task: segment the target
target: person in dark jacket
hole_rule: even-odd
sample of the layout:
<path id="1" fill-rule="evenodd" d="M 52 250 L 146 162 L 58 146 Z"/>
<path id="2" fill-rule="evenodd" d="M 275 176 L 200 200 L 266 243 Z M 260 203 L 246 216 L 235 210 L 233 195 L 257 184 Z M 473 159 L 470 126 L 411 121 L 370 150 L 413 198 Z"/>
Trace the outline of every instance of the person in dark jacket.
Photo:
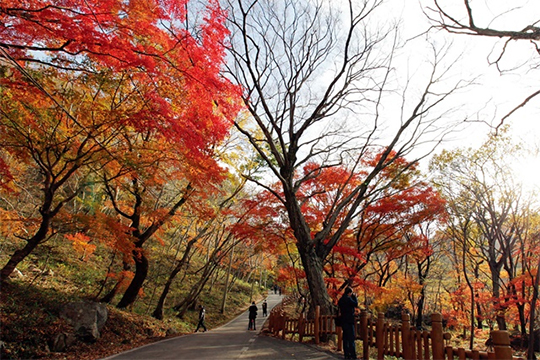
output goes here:
<path id="1" fill-rule="evenodd" d="M 203 332 L 206 332 L 207 330 L 207 329 L 204 322 L 205 318 L 205 308 L 201 305 L 199 305 L 199 321 L 196 329 L 195 332 L 199 332 L 198 331 L 201 326 L 203 328 Z"/>
<path id="2" fill-rule="evenodd" d="M 267 316 L 267 306 L 268 308 L 267 300 L 265 299 L 262 304 L 262 306 L 263 316 Z"/>
<path id="3" fill-rule="evenodd" d="M 357 359 L 355 344 L 355 325 L 356 321 L 355 316 L 355 309 L 358 305 L 357 297 L 353 293 L 352 288 L 347 287 L 344 292 L 343 296 L 339 299 L 338 304 L 340 312 L 340 317 L 343 334 L 343 344 L 345 359 Z"/>
<path id="4" fill-rule="evenodd" d="M 256 325 L 255 321 L 257 316 L 257 313 L 258 309 L 254 301 L 253 301 L 251 306 L 249 308 L 249 319 L 248 330 L 256 330 Z"/>

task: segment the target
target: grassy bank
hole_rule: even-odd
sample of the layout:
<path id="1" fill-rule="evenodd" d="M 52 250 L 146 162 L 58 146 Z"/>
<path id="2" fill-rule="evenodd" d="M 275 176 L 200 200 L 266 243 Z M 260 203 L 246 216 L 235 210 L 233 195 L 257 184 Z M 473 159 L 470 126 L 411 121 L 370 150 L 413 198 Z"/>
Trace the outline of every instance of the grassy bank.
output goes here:
<path id="1" fill-rule="evenodd" d="M 24 276 L 9 282 L 2 287 L 0 294 L 1 339 L 0 337 L 0 359 L 97 359 L 165 338 L 193 332 L 196 326 L 198 314 L 195 306 L 187 312 L 181 320 L 171 308 L 183 299 L 198 279 L 195 269 L 202 264 L 194 260 L 192 265 L 172 287 L 168 297 L 164 313 L 164 320 L 157 320 L 151 317 L 162 289 L 162 285 L 168 274 L 163 268 L 154 268 L 149 274 L 143 293 L 131 308 L 122 310 L 115 308 L 121 294 L 108 305 L 108 319 L 98 340 L 93 344 L 77 341 L 68 347 L 65 352 L 57 353 L 51 351 L 54 339 L 61 333 L 73 333 L 73 329 L 59 315 L 64 305 L 74 301 L 98 299 L 115 283 L 104 278 L 104 260 L 95 255 L 92 262 L 81 261 L 67 252 L 57 253 L 53 251 L 48 254 L 39 254 L 20 264 L 19 269 Z M 245 310 L 249 305 L 251 298 L 260 299 L 260 289 L 239 279 L 235 279 L 228 293 L 224 315 L 220 312 L 223 296 L 224 273 L 218 270 L 202 291 L 195 304 L 204 304 L 207 310 L 206 323 L 207 327 L 214 328 L 227 322 Z"/>
<path id="2" fill-rule="evenodd" d="M 189 311 L 183 319 L 169 317 L 162 321 L 156 320 L 150 316 L 108 306 L 109 313 L 107 322 L 101 332 L 101 337 L 93 344 L 78 341 L 62 353 L 54 353 L 50 351 L 52 342 L 57 334 L 74 331 L 59 315 L 62 306 L 68 302 L 78 300 L 68 294 L 52 289 L 47 289 L 22 282 L 15 282 L 2 287 L 0 313 L 1 319 L 1 359 L 97 359 L 165 338 L 193 332 L 197 321 L 197 310 Z M 249 303 L 249 293 L 235 291 L 228 295 L 228 310 L 222 315 L 219 310 L 220 304 L 209 301 L 205 304 L 207 309 L 207 327 L 212 328 L 222 325 L 246 309 Z"/>

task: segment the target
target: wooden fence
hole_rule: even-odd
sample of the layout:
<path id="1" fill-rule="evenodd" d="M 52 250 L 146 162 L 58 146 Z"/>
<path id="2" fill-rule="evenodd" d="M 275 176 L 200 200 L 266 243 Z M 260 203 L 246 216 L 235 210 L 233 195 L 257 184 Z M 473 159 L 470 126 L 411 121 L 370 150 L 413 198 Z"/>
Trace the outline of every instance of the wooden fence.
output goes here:
<path id="1" fill-rule="evenodd" d="M 366 311 L 362 311 L 356 322 L 356 337 L 362 344 L 361 358 L 369 359 L 370 348 L 375 348 L 377 352 L 377 359 L 381 360 L 387 355 L 409 360 L 426 360 L 430 359 L 439 360 L 518 360 L 523 358 L 514 357 L 511 349 L 509 336 L 506 331 L 492 331 L 493 351 L 489 352 L 456 348 L 444 344 L 451 338 L 450 334 L 443 332 L 442 315 L 435 313 L 431 315 L 432 325 L 431 331 L 418 330 L 411 325 L 409 314 L 403 314 L 401 324 L 397 325 L 385 321 L 383 313 L 379 313 L 377 320 L 372 320 Z M 295 319 L 287 318 L 282 308 L 292 301 L 286 298 L 285 302 L 274 308 L 269 315 L 268 324 L 268 330 L 276 336 L 281 336 L 284 340 L 288 334 L 292 340 L 298 334 L 298 341 L 302 342 L 305 337 L 313 337 L 315 343 L 319 345 L 321 335 L 337 335 L 337 350 L 342 351 L 342 332 L 340 327 L 335 326 L 335 315 L 320 315 L 320 308 L 316 308 L 314 319 L 305 319 L 303 315 Z"/>

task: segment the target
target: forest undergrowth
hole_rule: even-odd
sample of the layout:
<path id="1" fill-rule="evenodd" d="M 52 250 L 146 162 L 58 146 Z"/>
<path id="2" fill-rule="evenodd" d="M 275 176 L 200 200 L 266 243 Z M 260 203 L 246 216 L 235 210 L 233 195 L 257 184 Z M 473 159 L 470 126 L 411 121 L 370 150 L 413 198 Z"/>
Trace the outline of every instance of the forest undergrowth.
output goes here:
<path id="1" fill-rule="evenodd" d="M 81 261 L 67 252 L 57 253 L 53 251 L 47 256 L 40 255 L 31 258 L 20 267 L 22 277 L 8 282 L 2 286 L 0 294 L 0 340 L 0 359 L 56 359 L 77 360 L 98 359 L 166 338 L 193 332 L 197 322 L 198 312 L 193 305 L 180 320 L 171 306 L 181 300 L 195 280 L 195 276 L 186 276 L 183 282 L 178 282 L 169 296 L 163 320 L 157 320 L 151 316 L 160 290 L 160 279 L 153 273 L 150 277 L 144 293 L 132 308 L 122 309 L 117 308 L 118 297 L 108 305 L 108 318 L 96 342 L 90 343 L 78 340 L 67 348 L 65 352 L 51 352 L 53 341 L 57 335 L 73 333 L 73 328 L 58 315 L 65 304 L 85 300 L 95 301 L 102 295 L 103 273 L 98 270 L 103 268 L 99 257 L 95 257 L 93 262 Z M 258 289 L 239 279 L 236 280 L 227 296 L 226 311 L 222 315 L 220 310 L 223 292 L 222 282 L 218 280 L 203 289 L 196 304 L 204 304 L 207 310 L 206 324 L 209 329 L 224 324 L 244 311 L 249 305 L 251 298 L 258 300 L 261 296 Z"/>
<path id="2" fill-rule="evenodd" d="M 6 284 L 2 289 L 0 310 L 1 322 L 1 359 L 49 359 L 84 360 L 101 358 L 170 337 L 193 332 L 196 322 L 196 311 L 190 311 L 184 319 L 170 318 L 163 321 L 157 320 L 150 316 L 133 312 L 129 310 L 121 310 L 108 304 L 108 318 L 99 338 L 95 343 L 77 342 L 69 347 L 66 352 L 59 353 L 51 352 L 51 344 L 56 334 L 72 332 L 71 326 L 64 320 L 58 316 L 62 306 L 68 302 L 78 300 L 66 293 L 20 282 Z M 206 326 L 213 328 L 222 325 L 245 310 L 249 304 L 248 294 L 236 292 L 230 295 L 230 302 L 237 304 L 234 309 L 221 315 L 216 304 L 210 303 L 206 304 L 208 311 Z"/>

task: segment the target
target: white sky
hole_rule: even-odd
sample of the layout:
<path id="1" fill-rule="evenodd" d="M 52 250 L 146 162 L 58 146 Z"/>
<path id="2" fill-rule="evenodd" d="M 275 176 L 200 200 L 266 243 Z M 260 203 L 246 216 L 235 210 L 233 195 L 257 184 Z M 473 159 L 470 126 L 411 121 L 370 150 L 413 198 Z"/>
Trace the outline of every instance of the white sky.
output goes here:
<path id="1" fill-rule="evenodd" d="M 495 66 L 489 64 L 488 59 L 500 53 L 496 51 L 504 44 L 503 40 L 491 38 L 452 34 L 444 32 L 432 32 L 429 36 L 439 44 L 452 42 L 451 50 L 458 60 L 454 66 L 455 76 L 467 79 L 478 76 L 478 85 L 470 87 L 458 106 L 471 115 L 477 114 L 479 119 L 498 124 L 500 119 L 532 93 L 540 89 L 538 70 L 531 69 L 531 65 L 540 63 L 540 56 L 528 41 L 511 42 L 501 64 L 510 70 L 519 65 L 526 64 L 508 73 L 500 73 Z M 471 3 L 478 16 L 476 22 L 478 26 L 491 27 L 502 30 L 520 30 L 540 19 L 540 7 L 537 0 L 476 0 Z M 511 125 L 511 132 L 516 141 L 536 149 L 540 149 L 540 95 L 514 114 L 505 122 Z M 390 0 L 384 10 L 403 18 L 403 39 L 409 39 L 425 31 L 429 26 L 428 18 L 422 13 L 421 7 L 434 6 L 432 0 Z M 515 167 L 524 185 L 540 190 L 540 156 L 530 158 Z M 446 144 L 447 147 L 464 146 L 477 147 L 486 137 L 489 130 L 487 126 L 476 125 L 455 136 L 456 141 Z M 463 1 L 449 0 L 441 0 L 440 4 L 446 4 L 454 16 L 462 18 L 465 14 L 463 10 Z M 414 52 L 421 51 L 425 37 L 411 41 L 410 55 L 414 56 Z"/>
<path id="2" fill-rule="evenodd" d="M 488 57 L 493 56 L 493 51 L 505 43 L 499 39 L 452 34 L 442 31 L 429 33 L 429 40 L 440 46 L 449 45 L 451 51 L 450 58 L 455 60 L 452 69 L 452 80 L 470 80 L 477 78 L 476 85 L 468 88 L 451 106 L 457 109 L 455 117 L 466 116 L 497 125 L 501 118 L 533 92 L 540 88 L 536 71 L 530 71 L 530 66 L 525 65 L 515 71 L 501 74 L 496 67 L 489 65 Z M 391 24 L 400 19 L 402 26 L 401 39 L 415 39 L 409 41 L 402 56 L 395 64 L 400 77 L 407 78 L 407 67 L 420 67 L 420 63 L 429 57 L 427 36 L 417 37 L 428 29 L 430 24 L 422 9 L 433 5 L 433 0 L 386 0 L 385 4 L 378 11 L 378 18 L 382 24 Z M 533 4 L 539 0 L 474 0 L 473 4 L 481 17 L 477 19 L 479 26 L 491 26 L 501 29 L 522 29 L 534 19 L 540 19 L 540 6 Z M 537 119 L 540 112 L 540 96 L 528 104 L 526 108 L 518 111 L 505 122 L 512 126 L 512 133 L 516 140 L 528 146 L 540 148 L 540 123 Z M 491 129 L 485 124 L 472 124 L 464 131 L 454 135 L 452 141 L 444 144 L 445 148 L 466 147 L 478 147 L 486 138 Z M 527 41 L 512 43 L 502 64 L 510 69 L 517 64 L 540 64 L 540 56 Z M 522 166 L 515 166 L 522 180 L 528 187 L 536 186 L 540 192 L 540 158 L 526 160 Z M 439 0 L 443 4 L 453 6 L 452 14 L 463 18 L 463 0 Z M 399 104 L 383 102 L 388 112 L 387 120 L 394 120 L 394 113 L 399 110 Z M 509 6 L 526 6 L 525 10 L 518 10 L 508 13 Z M 415 85 L 420 86 L 421 81 L 417 78 L 413 78 Z M 337 4 L 339 0 L 328 0 L 332 5 Z M 493 18 L 497 18 L 492 24 L 488 24 Z M 428 159 L 423 165 L 427 165 Z M 496 16 L 505 13 L 500 17 Z"/>

